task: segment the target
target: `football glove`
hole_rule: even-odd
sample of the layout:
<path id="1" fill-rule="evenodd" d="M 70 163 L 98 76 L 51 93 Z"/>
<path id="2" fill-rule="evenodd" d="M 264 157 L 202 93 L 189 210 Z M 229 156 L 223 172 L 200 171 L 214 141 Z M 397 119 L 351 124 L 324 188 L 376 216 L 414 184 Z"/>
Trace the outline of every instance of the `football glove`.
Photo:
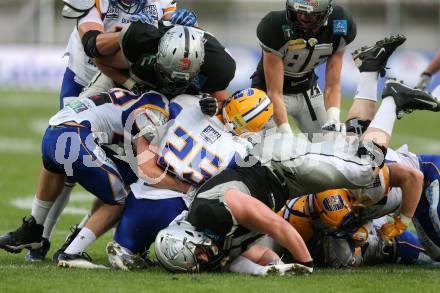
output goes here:
<path id="1" fill-rule="evenodd" d="M 197 22 L 197 18 L 195 14 L 191 11 L 184 9 L 177 9 L 173 14 L 170 20 L 172 24 L 176 25 L 175 24 L 187 26 L 194 26 Z"/>
<path id="2" fill-rule="evenodd" d="M 381 235 L 384 240 L 388 241 L 402 234 L 407 228 L 411 220 L 411 219 L 403 215 L 399 215 L 401 216 L 395 216 L 394 218 L 394 222 L 385 224 L 381 227 L 380 232 Z"/>
<path id="3" fill-rule="evenodd" d="M 149 89 L 146 85 L 138 83 L 134 79 L 130 78 L 128 78 L 122 85 L 127 89 L 132 92 L 136 95 L 140 95 L 148 91 Z"/>
<path id="4" fill-rule="evenodd" d="M 154 24 L 155 20 L 151 15 L 141 12 L 135 15 L 130 16 L 129 20 L 132 22 L 139 22 L 143 23 Z"/>
<path id="5" fill-rule="evenodd" d="M 418 84 L 417 83 L 416 88 L 422 90 L 426 90 L 426 89 L 430 83 L 432 75 L 430 73 L 424 72 L 423 72 L 420 77 Z"/>
<path id="6" fill-rule="evenodd" d="M 322 126 L 322 130 L 327 131 L 332 131 L 344 133 L 346 132 L 346 128 L 345 123 L 341 123 L 339 118 L 340 114 L 340 109 L 335 107 L 330 107 L 327 111 L 328 119 L 326 123 Z"/>
<path id="7" fill-rule="evenodd" d="M 199 103 L 202 113 L 209 116 L 214 116 L 218 111 L 218 105 L 217 100 L 213 97 L 207 94 L 203 94 L 201 100 L 200 98 Z"/>

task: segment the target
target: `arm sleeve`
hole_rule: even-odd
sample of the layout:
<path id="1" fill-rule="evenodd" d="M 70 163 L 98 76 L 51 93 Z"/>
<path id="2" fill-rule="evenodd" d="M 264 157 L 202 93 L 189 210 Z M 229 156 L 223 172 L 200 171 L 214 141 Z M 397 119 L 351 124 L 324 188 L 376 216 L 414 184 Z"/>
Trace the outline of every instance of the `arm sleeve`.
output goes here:
<path id="1" fill-rule="evenodd" d="M 138 22 L 134 22 L 124 28 L 121 32 L 120 39 L 120 44 L 123 52 L 128 61 L 133 63 L 140 58 L 146 53 L 150 53 L 152 54 L 157 53 L 159 41 L 163 34 L 163 32 L 152 25 L 145 23 Z"/>
<path id="2" fill-rule="evenodd" d="M 222 46 L 218 40 L 211 35 L 205 34 L 207 40 L 205 44 L 205 58 L 199 76 L 200 87 L 202 92 L 211 93 L 226 89 L 233 78 L 234 78 L 236 69 L 236 62 L 229 52 Z"/>
<path id="3" fill-rule="evenodd" d="M 104 25 L 103 24 L 103 20 L 102 22 L 101 16 L 97 8 L 95 7 L 91 9 L 85 16 L 78 20 L 78 22 L 77 26 L 79 27 L 81 24 L 89 22 L 93 22 L 96 23 Z"/>

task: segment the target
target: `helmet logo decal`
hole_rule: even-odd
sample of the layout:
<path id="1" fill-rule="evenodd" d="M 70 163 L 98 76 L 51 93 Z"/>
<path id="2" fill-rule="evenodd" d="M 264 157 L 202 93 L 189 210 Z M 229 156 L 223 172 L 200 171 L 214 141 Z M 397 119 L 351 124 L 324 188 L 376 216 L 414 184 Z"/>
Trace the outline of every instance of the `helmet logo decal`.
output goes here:
<path id="1" fill-rule="evenodd" d="M 344 206 L 342 197 L 339 195 L 332 195 L 327 197 L 322 201 L 326 210 L 331 211 L 337 211 L 343 209 Z"/>
<path id="2" fill-rule="evenodd" d="M 184 57 L 181 62 L 180 68 L 185 71 L 190 69 L 191 64 L 191 60 L 187 57 Z"/>

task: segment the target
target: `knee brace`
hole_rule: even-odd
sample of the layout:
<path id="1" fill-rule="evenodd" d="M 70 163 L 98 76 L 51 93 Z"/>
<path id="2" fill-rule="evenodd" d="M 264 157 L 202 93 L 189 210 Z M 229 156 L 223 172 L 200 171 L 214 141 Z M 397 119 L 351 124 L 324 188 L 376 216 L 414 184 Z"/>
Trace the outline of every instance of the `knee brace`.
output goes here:
<path id="1" fill-rule="evenodd" d="M 349 120 L 348 119 L 345 123 L 346 127 L 346 132 L 349 133 L 358 134 L 356 135 L 361 136 L 367 129 L 371 122 L 371 120 L 361 120 L 357 118 L 353 118 Z"/>

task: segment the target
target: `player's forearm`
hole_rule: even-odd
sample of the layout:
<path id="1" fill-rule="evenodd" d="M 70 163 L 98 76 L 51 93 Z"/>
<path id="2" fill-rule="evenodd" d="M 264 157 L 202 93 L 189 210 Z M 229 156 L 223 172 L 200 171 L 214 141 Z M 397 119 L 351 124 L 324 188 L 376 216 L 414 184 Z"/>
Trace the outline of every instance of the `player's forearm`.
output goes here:
<path id="1" fill-rule="evenodd" d="M 146 182 L 151 186 L 158 188 L 166 189 L 170 189 L 186 193 L 190 187 L 190 185 L 176 178 L 169 175 L 162 169 L 156 165 L 154 166 L 151 164 L 144 164 L 139 166 L 139 177 Z"/>
<path id="2" fill-rule="evenodd" d="M 408 217 L 408 218 L 412 218 L 418 205 L 422 191 L 423 187 L 423 174 L 419 171 L 415 170 L 404 177 L 401 184 L 400 185 L 402 192 L 402 201 L 400 209 L 400 213 Z"/>
<path id="3" fill-rule="evenodd" d="M 288 118 L 286 108 L 282 94 L 278 91 L 268 91 L 268 95 L 272 102 L 273 106 L 274 115 L 273 118 L 277 126 L 278 126 L 284 123 L 288 123 Z"/>
<path id="4" fill-rule="evenodd" d="M 129 77 L 126 70 L 116 69 L 112 67 L 106 65 L 102 63 L 98 60 L 95 61 L 95 62 L 99 70 L 111 79 L 117 83 L 121 85 L 128 80 Z"/>
<path id="5" fill-rule="evenodd" d="M 428 73 L 432 75 L 436 73 L 436 72 L 440 70 L 440 53 L 437 53 L 437 55 L 435 57 L 425 70 L 424 72 Z"/>
<path id="6" fill-rule="evenodd" d="M 118 32 L 115 32 L 111 33 L 104 33 L 97 36 L 96 42 L 96 46 L 98 50 L 102 56 L 106 56 L 111 55 L 115 53 L 120 49 L 119 38 L 120 33 Z"/>
<path id="7" fill-rule="evenodd" d="M 326 110 L 333 107 L 340 109 L 341 105 L 341 88 L 339 84 L 336 85 L 325 87 L 324 101 Z"/>

